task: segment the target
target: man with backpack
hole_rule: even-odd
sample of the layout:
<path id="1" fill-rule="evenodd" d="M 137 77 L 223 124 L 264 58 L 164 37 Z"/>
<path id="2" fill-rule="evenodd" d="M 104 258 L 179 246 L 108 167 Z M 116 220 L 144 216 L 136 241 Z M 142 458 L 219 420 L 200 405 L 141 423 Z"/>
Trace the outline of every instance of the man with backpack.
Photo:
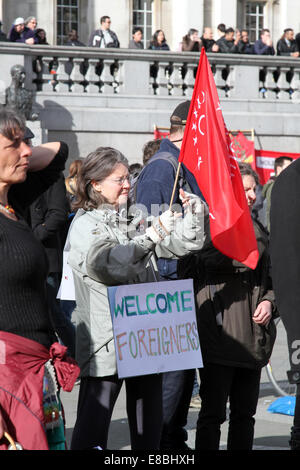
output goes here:
<path id="1" fill-rule="evenodd" d="M 157 211 L 161 212 L 170 204 L 178 163 L 178 159 L 181 147 L 190 105 L 190 101 L 184 101 L 177 106 L 170 117 L 171 124 L 169 137 L 162 140 L 159 150 L 151 158 L 141 172 L 137 181 L 136 192 L 136 203 L 147 208 L 148 215 L 157 216 Z M 163 373 L 163 419 L 164 423 L 161 444 L 161 450 L 183 450 L 188 448 L 186 443 L 187 433 L 184 427 L 187 421 L 187 416 L 194 383 L 195 369 L 175 371 Z M 197 195 L 204 199 L 192 173 L 182 164 L 177 186 L 175 191 L 173 203 L 178 206 L 180 204 L 179 191 L 180 187 L 189 192 Z M 177 280 L 177 261 L 158 257 L 157 264 L 161 281 Z"/>

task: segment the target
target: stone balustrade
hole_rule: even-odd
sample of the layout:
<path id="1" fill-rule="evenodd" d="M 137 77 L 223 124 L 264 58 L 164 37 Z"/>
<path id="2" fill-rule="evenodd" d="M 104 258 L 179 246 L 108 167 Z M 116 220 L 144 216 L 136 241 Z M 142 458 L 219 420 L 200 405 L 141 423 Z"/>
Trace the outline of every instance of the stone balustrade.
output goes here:
<path id="1" fill-rule="evenodd" d="M 39 92 L 72 93 L 130 94 L 137 95 L 188 97 L 192 95 L 199 54 L 163 51 L 138 51 L 126 49 L 113 49 L 97 50 L 93 48 L 56 46 L 30 46 L 11 43 L 0 43 L 1 62 L 5 61 L 5 56 L 23 55 L 27 74 L 27 86 Z M 273 100 L 298 99 L 300 90 L 300 59 L 274 56 L 251 56 L 232 54 L 208 54 L 220 98 L 240 98 Z"/>
<path id="2" fill-rule="evenodd" d="M 123 150 L 131 162 L 140 161 L 142 145 L 153 136 L 153 126 L 168 127 L 170 114 L 178 103 L 192 96 L 199 57 L 198 53 L 119 49 L 99 50 L 87 47 L 45 46 L 30 46 L 13 43 L 0 43 L 0 102 L 5 103 L 5 88 L 11 83 L 10 68 L 16 64 L 24 65 L 26 72 L 26 87 L 35 91 L 34 111 L 38 113 L 42 128 L 51 140 L 64 140 L 69 144 L 72 158 L 83 156 L 100 145 L 108 145 Z M 300 58 L 269 56 L 249 56 L 234 54 L 208 54 L 219 96 L 224 118 L 228 129 L 236 130 L 254 129 L 256 148 L 295 152 L 299 152 L 300 88 Z"/>

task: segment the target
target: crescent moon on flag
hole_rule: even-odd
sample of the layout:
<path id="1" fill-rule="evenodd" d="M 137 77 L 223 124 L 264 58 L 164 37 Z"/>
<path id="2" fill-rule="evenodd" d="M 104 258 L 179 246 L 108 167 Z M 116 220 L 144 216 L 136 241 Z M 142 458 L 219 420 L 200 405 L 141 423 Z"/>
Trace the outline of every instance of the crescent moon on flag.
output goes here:
<path id="1" fill-rule="evenodd" d="M 200 134 L 204 136 L 205 135 L 203 131 L 201 129 L 201 124 L 202 118 L 203 120 L 206 116 L 205 115 L 201 115 L 198 122 L 198 127 Z"/>

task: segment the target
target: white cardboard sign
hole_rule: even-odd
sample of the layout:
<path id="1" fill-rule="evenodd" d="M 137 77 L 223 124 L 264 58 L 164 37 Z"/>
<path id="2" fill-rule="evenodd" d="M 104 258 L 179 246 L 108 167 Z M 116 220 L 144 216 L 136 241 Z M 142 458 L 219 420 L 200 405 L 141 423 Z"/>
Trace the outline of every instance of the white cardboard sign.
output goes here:
<path id="1" fill-rule="evenodd" d="M 203 367 L 201 351 L 196 321 L 193 283 L 191 279 L 182 280 L 118 286 L 108 288 L 108 292 L 114 335 L 118 372 L 119 378 L 159 373 L 169 371 L 190 369 Z"/>

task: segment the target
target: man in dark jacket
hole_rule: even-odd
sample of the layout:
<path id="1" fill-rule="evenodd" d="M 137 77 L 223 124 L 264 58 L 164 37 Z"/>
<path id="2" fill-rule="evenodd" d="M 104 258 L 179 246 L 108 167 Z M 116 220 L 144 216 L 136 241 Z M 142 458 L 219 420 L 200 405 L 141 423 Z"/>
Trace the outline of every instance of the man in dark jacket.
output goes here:
<path id="1" fill-rule="evenodd" d="M 286 56 L 299 57 L 299 50 L 298 45 L 295 39 L 294 38 L 294 33 L 293 29 L 289 28 L 288 28 L 284 30 L 284 33 L 277 43 L 277 54 L 282 56 Z"/>
<path id="2" fill-rule="evenodd" d="M 167 372 L 163 374 L 163 419 L 164 423 L 161 444 L 161 450 L 178 450 L 187 448 L 186 444 L 187 434 L 184 428 L 187 421 L 187 415 L 191 398 L 194 381 L 195 371 L 191 370 Z M 146 166 L 137 184 L 137 203 L 145 206 L 149 214 L 156 215 L 152 213 L 159 207 L 170 204 L 175 177 L 174 167 L 167 160 L 152 161 Z M 170 138 L 163 139 L 158 151 L 153 158 L 161 153 L 168 153 L 178 160 L 188 113 L 190 101 L 185 101 L 177 106 L 171 116 Z M 157 264 L 161 280 L 172 280 L 177 279 L 177 260 L 171 260 L 159 257 Z M 189 187 L 189 191 L 203 198 L 193 174 L 182 164 L 184 179 Z M 180 204 L 179 189 L 175 189 L 174 204 Z"/>
<path id="3" fill-rule="evenodd" d="M 219 52 L 219 47 L 216 43 L 216 42 L 213 38 L 213 32 L 211 28 L 207 27 L 205 27 L 201 39 L 203 46 L 204 47 L 206 52 Z"/>
<path id="4" fill-rule="evenodd" d="M 219 47 L 219 52 L 222 53 L 238 53 L 238 44 L 241 36 L 239 31 L 237 31 L 235 40 L 234 37 L 234 29 L 230 27 L 225 30 L 225 35 L 219 39 L 216 43 Z"/>
<path id="5" fill-rule="evenodd" d="M 269 29 L 264 28 L 261 32 L 260 39 L 258 40 L 254 43 L 254 54 L 261 55 L 275 55 L 275 52 L 271 38 Z"/>
<path id="6" fill-rule="evenodd" d="M 300 334 L 300 222 L 299 214 L 300 210 L 300 159 L 297 159 L 284 170 L 275 181 L 272 191 L 271 200 L 271 211 L 270 248 L 273 284 L 278 310 L 287 333 L 291 370 L 287 372 L 290 383 L 297 383 L 296 402 L 290 444 L 291 450 L 300 450 L 300 350 L 299 346 Z"/>
<path id="7" fill-rule="evenodd" d="M 93 31 L 89 39 L 88 46 L 103 48 L 119 48 L 120 44 L 116 33 L 110 30 L 111 20 L 109 16 L 102 16 L 100 19 L 100 29 Z"/>

